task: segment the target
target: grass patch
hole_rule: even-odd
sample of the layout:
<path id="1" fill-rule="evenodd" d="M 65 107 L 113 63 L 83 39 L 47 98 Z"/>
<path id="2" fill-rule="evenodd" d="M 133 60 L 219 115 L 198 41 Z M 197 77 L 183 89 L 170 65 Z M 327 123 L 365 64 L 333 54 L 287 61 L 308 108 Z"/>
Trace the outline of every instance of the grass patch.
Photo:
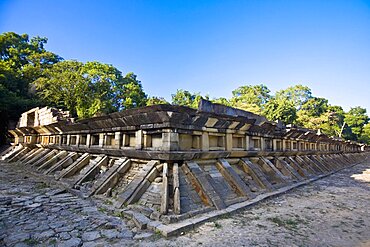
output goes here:
<path id="1" fill-rule="evenodd" d="M 251 218 L 252 222 L 254 220 L 260 220 L 260 217 L 259 216 L 255 216 Z"/>
<path id="2" fill-rule="evenodd" d="M 222 228 L 222 225 L 220 223 L 216 222 L 214 223 L 216 228 L 218 229 Z"/>
<path id="3" fill-rule="evenodd" d="M 40 182 L 36 184 L 35 188 L 38 189 L 44 189 L 50 187 L 44 182 Z"/>
<path id="4" fill-rule="evenodd" d="M 264 225 L 260 224 L 255 225 L 259 228 L 263 229 L 267 229 L 268 227 Z"/>
<path id="5" fill-rule="evenodd" d="M 305 223 L 306 225 L 306 222 L 300 219 L 294 218 L 296 219 L 282 219 L 278 217 L 275 217 L 271 218 L 267 218 L 267 220 L 269 220 L 276 224 L 276 225 L 280 227 L 284 227 L 290 230 L 295 230 L 297 229 L 299 224 Z"/>
<path id="6" fill-rule="evenodd" d="M 108 205 L 113 205 L 113 202 L 110 200 L 105 200 L 105 203 Z"/>
<path id="7" fill-rule="evenodd" d="M 113 216 L 121 218 L 124 218 L 124 216 L 122 212 L 117 211 L 113 213 Z"/>
<path id="8" fill-rule="evenodd" d="M 33 246 L 35 246 L 39 244 L 39 241 L 35 239 L 31 238 L 27 239 L 26 238 L 23 242 L 28 245 Z"/>
<path id="9" fill-rule="evenodd" d="M 108 211 L 106 208 L 100 207 L 99 206 L 98 211 L 103 213 L 107 213 Z"/>
<path id="10" fill-rule="evenodd" d="M 49 245 L 56 245 L 57 241 L 56 239 L 53 239 L 49 241 Z"/>
<path id="11" fill-rule="evenodd" d="M 157 240 L 161 239 L 163 236 L 159 230 L 158 229 L 154 231 L 154 235 L 152 236 L 152 240 L 156 241 Z"/>

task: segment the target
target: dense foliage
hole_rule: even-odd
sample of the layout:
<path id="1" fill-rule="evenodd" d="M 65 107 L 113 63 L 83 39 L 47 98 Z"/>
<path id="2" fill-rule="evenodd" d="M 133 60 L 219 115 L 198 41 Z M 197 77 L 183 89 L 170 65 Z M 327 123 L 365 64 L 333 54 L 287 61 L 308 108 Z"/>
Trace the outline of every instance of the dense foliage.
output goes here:
<path id="1" fill-rule="evenodd" d="M 74 117 L 83 118 L 113 112 L 135 107 L 145 106 L 147 102 L 147 96 L 144 92 L 141 83 L 133 73 L 129 73 L 125 76 L 114 66 L 97 62 L 88 62 L 84 63 L 77 61 L 63 59 L 59 56 L 45 49 L 47 38 L 35 37 L 30 39 L 26 34 L 21 35 L 11 32 L 0 34 L 0 144 L 5 143 L 5 134 L 9 125 L 14 125 L 21 113 L 34 107 L 48 105 L 62 108 L 69 111 Z"/>
<path id="2" fill-rule="evenodd" d="M 282 120 L 286 124 L 291 124 L 317 130 L 319 129 L 324 133 L 330 136 L 339 136 L 349 140 L 353 140 L 370 144 L 370 127 L 369 118 L 364 108 L 358 106 L 353 108 L 346 112 L 340 106 L 330 105 L 327 99 L 313 96 L 310 88 L 300 85 L 295 85 L 283 90 L 277 91 L 274 96 L 270 94 L 270 90 L 264 84 L 259 85 L 246 85 L 238 88 L 232 92 L 233 96 L 229 99 L 223 98 L 218 98 L 211 100 L 215 103 L 222 104 L 253 112 L 262 115 L 272 121 Z M 199 93 L 193 94 L 188 91 L 182 90 L 178 90 L 176 94 L 172 95 L 172 103 L 197 108 L 196 102 L 202 97 Z"/>
<path id="3" fill-rule="evenodd" d="M 30 39 L 28 35 L 9 32 L 0 35 L 0 144 L 5 142 L 5 135 L 8 125 L 17 121 L 21 113 L 36 106 L 49 105 L 69 110 L 72 115 L 79 118 L 84 118 L 147 105 L 162 104 L 169 104 L 164 98 L 155 96 L 147 97 L 138 78 L 133 72 L 123 76 L 121 71 L 111 65 L 94 61 L 84 63 L 72 60 L 65 60 L 58 55 L 46 50 L 44 46 L 47 42 L 47 38 L 35 37 Z M 293 124 L 313 129 L 318 129 L 331 136 L 341 136 L 347 139 L 370 143 L 370 124 L 366 109 L 357 106 L 346 112 L 339 106 L 331 105 L 327 99 L 313 96 L 310 88 L 301 85 L 297 85 L 278 91 L 273 95 L 266 85 L 244 85 L 234 90 L 230 99 L 224 98 L 212 99 L 213 102 L 246 110 L 262 115 L 273 121 L 280 120 L 287 124 Z M 181 105 L 197 108 L 201 98 L 210 98 L 199 93 L 192 93 L 186 90 L 180 89 L 172 97 L 172 104 Z"/>

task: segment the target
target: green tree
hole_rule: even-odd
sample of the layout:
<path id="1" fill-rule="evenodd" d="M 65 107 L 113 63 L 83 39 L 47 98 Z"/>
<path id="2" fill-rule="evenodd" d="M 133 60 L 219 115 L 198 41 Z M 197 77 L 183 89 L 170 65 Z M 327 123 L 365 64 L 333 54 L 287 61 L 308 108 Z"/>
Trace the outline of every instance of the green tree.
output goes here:
<path id="1" fill-rule="evenodd" d="M 1 118 L 0 125 L 0 144 L 5 143 L 5 136 L 8 123 L 17 121 L 21 113 L 33 107 L 43 105 L 43 103 L 38 97 L 34 95 L 35 92 L 32 83 L 43 71 L 63 59 L 55 54 L 45 50 L 44 46 L 47 42 L 46 38 L 35 37 L 30 40 L 27 34 L 20 35 L 13 32 L 0 33 L 0 114 Z"/>
<path id="2" fill-rule="evenodd" d="M 61 61 L 43 72 L 43 76 L 35 81 L 39 95 L 50 105 L 67 108 L 73 115 L 77 115 L 80 118 L 84 118 L 130 108 L 142 106 L 146 105 L 146 96 L 142 89 L 141 83 L 136 79 L 136 75 L 130 73 L 123 77 L 121 72 L 111 65 L 104 64 L 97 62 L 87 62 L 86 64 L 76 61 Z"/>
<path id="3" fill-rule="evenodd" d="M 368 123 L 369 119 L 369 118 L 366 112 L 366 109 L 359 106 L 352 108 L 345 114 L 344 122 L 348 125 L 349 129 L 350 128 L 353 135 L 348 137 L 354 140 L 358 140 L 362 135 L 364 126 Z"/>
<path id="4" fill-rule="evenodd" d="M 280 120 L 284 122 L 286 124 L 292 124 L 295 122 L 296 118 L 297 111 L 295 107 L 294 103 L 286 98 L 276 99 L 278 98 L 271 98 L 265 105 L 263 113 L 268 119 L 273 121 Z"/>
<path id="5" fill-rule="evenodd" d="M 242 86 L 233 91 L 232 92 L 233 96 L 230 100 L 232 106 L 238 108 L 258 114 L 262 113 L 264 106 L 271 97 L 270 94 L 270 90 L 265 85 L 259 84 L 261 85 L 252 85 Z"/>
<path id="6" fill-rule="evenodd" d="M 298 125 L 308 128 L 315 129 L 320 129 L 321 125 L 328 121 L 327 116 L 323 113 L 326 113 L 328 109 L 328 100 L 324 98 L 314 97 L 312 97 L 305 102 L 297 113 L 297 121 Z"/>
<path id="7" fill-rule="evenodd" d="M 362 130 L 362 133 L 359 139 L 360 141 L 369 145 L 370 145 L 370 123 L 365 124 Z"/>
<path id="8" fill-rule="evenodd" d="M 322 132 L 330 136 L 339 136 L 341 135 L 342 127 L 344 123 L 344 112 L 341 106 L 333 106 L 329 105 L 325 113 L 322 114 L 321 117 L 323 120 L 322 124 L 318 127 L 324 131 Z"/>
<path id="9" fill-rule="evenodd" d="M 176 94 L 172 94 L 172 104 L 177 105 L 187 106 L 193 108 L 198 108 L 199 103 L 202 98 L 202 97 L 199 93 L 193 94 L 186 90 L 178 89 L 180 90 L 177 90 Z M 204 97 L 207 98 L 208 100 L 208 97 Z"/>
<path id="10" fill-rule="evenodd" d="M 302 106 L 303 104 L 307 102 L 311 97 L 312 99 L 312 93 L 310 88 L 306 86 L 300 85 L 295 85 L 282 90 L 277 91 L 275 95 L 276 99 L 281 100 L 287 100 L 291 101 L 298 111 Z"/>
<path id="11" fill-rule="evenodd" d="M 167 102 L 163 97 L 159 97 L 154 96 L 150 97 L 149 97 L 146 103 L 147 106 L 162 104 L 169 104 L 169 102 Z"/>
<path id="12" fill-rule="evenodd" d="M 221 104 L 227 106 L 231 106 L 231 104 L 229 100 L 223 97 L 219 97 L 221 98 L 216 98 L 212 100 L 210 100 L 214 103 Z"/>
<path id="13" fill-rule="evenodd" d="M 115 100 L 115 104 L 119 111 L 132 108 L 145 106 L 147 101 L 147 96 L 143 90 L 142 86 L 141 81 L 137 80 L 137 76 L 131 72 L 124 77 L 122 83 L 120 83 L 114 88 Z"/>
<path id="14" fill-rule="evenodd" d="M 76 61 L 63 61 L 56 64 L 52 67 L 44 71 L 43 76 L 39 78 L 34 82 L 38 91 L 38 95 L 45 100 L 46 103 L 51 106 L 66 108 L 72 115 L 76 116 L 78 111 L 81 117 L 84 116 L 83 109 L 82 111 L 83 105 L 88 105 L 87 102 L 91 100 L 91 94 L 89 90 L 88 80 L 82 76 L 83 74 L 83 63 Z"/>
<path id="15" fill-rule="evenodd" d="M 122 74 L 118 69 L 111 65 L 105 64 L 100 63 L 95 61 L 96 62 L 89 62 L 82 64 L 81 71 L 77 72 L 81 75 L 81 91 L 84 91 L 86 97 L 79 95 L 78 103 L 79 103 L 76 107 L 77 115 L 84 118 L 98 114 L 104 114 L 112 112 L 117 111 L 117 107 L 115 105 L 115 89 L 120 87 L 120 85 L 123 79 Z"/>

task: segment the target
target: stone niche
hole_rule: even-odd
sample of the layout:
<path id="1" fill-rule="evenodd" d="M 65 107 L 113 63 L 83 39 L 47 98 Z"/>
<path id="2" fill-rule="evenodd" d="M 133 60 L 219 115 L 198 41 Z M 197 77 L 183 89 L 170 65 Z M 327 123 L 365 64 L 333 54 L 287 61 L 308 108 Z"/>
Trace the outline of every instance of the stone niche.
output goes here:
<path id="1" fill-rule="evenodd" d="M 274 147 L 273 147 L 275 151 L 282 151 L 283 149 L 282 141 L 280 140 L 275 140 L 274 145 Z"/>
<path id="2" fill-rule="evenodd" d="M 311 143 L 311 150 L 315 150 L 316 143 L 315 145 L 315 143 Z"/>
<path id="3" fill-rule="evenodd" d="M 268 151 L 272 151 L 273 149 L 272 139 L 270 138 L 265 138 L 264 141 L 264 149 Z"/>
<path id="4" fill-rule="evenodd" d="M 223 134 L 213 133 L 211 134 L 210 132 L 209 137 L 209 150 L 225 150 L 225 135 Z"/>
<path id="5" fill-rule="evenodd" d="M 90 145 L 93 146 L 97 146 L 99 145 L 99 141 L 100 137 L 99 134 L 92 134 L 91 137 L 91 141 Z"/>
<path id="6" fill-rule="evenodd" d="M 233 135 L 232 140 L 232 148 L 238 150 L 244 150 L 246 147 L 246 139 L 244 135 Z"/>
<path id="7" fill-rule="evenodd" d="M 104 136 L 104 146 L 109 147 L 111 148 L 115 146 L 116 142 L 115 141 L 115 134 L 113 133 L 106 133 Z"/>
<path id="8" fill-rule="evenodd" d="M 84 146 L 88 145 L 87 144 L 87 134 L 82 134 L 81 136 L 80 134 L 79 145 Z"/>
<path id="9" fill-rule="evenodd" d="M 297 141 L 292 141 L 291 143 L 292 147 L 291 145 L 291 150 L 296 151 L 298 150 L 298 146 Z"/>
<path id="10" fill-rule="evenodd" d="M 46 145 L 50 144 L 49 143 L 49 136 L 41 136 L 41 144 Z"/>
<path id="11" fill-rule="evenodd" d="M 292 147 L 291 141 L 289 140 L 284 140 L 285 144 L 285 151 L 290 151 Z"/>
<path id="12" fill-rule="evenodd" d="M 254 150 L 258 151 L 261 150 L 261 138 L 259 137 L 251 137 L 250 142 L 250 150 Z"/>
<path id="13" fill-rule="evenodd" d="M 305 150 L 310 150 L 310 145 L 307 141 L 307 143 L 305 143 Z"/>
<path id="14" fill-rule="evenodd" d="M 71 135 L 70 138 L 70 145 L 77 145 L 77 135 Z"/>
<path id="15" fill-rule="evenodd" d="M 122 136 L 122 141 L 121 148 L 134 148 L 136 144 L 136 136 L 134 132 L 130 133 L 123 133 Z"/>
<path id="16" fill-rule="evenodd" d="M 59 145 L 60 141 L 60 136 L 55 136 L 55 144 Z"/>
<path id="17" fill-rule="evenodd" d="M 49 144 L 55 144 L 55 136 L 50 136 L 49 139 Z"/>
<path id="18" fill-rule="evenodd" d="M 162 133 L 150 133 L 152 134 L 147 133 L 145 134 L 144 135 L 144 148 L 149 149 L 160 150 L 162 146 L 163 141 L 162 138 Z"/>
<path id="19" fill-rule="evenodd" d="M 62 135 L 62 140 L 61 144 L 63 145 L 67 145 L 67 139 L 68 141 L 67 135 Z"/>
<path id="20" fill-rule="evenodd" d="M 179 144 L 180 150 L 186 151 L 187 150 L 199 150 L 201 146 L 201 135 L 183 134 L 179 134 Z"/>

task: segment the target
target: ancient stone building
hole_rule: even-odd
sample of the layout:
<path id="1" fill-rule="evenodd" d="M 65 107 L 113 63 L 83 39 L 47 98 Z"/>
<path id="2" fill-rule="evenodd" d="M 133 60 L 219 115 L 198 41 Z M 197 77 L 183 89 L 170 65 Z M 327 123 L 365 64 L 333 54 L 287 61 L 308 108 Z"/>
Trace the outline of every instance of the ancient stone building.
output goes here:
<path id="1" fill-rule="evenodd" d="M 181 106 L 161 105 L 139 108 L 74 122 L 66 112 L 49 108 L 37 108 L 22 114 L 18 127 L 10 132 L 14 137 L 14 145 L 2 153 L 1 159 L 10 162 L 19 162 L 49 176 L 67 183 L 71 190 L 84 196 L 103 197 L 109 201 L 126 216 L 132 218 L 139 228 L 147 228 L 160 231 L 167 236 L 193 227 L 202 222 L 246 207 L 267 197 L 283 192 L 364 160 L 368 147 L 356 143 L 329 137 L 316 131 L 276 123 L 258 115 L 202 100 L 197 110 Z"/>

